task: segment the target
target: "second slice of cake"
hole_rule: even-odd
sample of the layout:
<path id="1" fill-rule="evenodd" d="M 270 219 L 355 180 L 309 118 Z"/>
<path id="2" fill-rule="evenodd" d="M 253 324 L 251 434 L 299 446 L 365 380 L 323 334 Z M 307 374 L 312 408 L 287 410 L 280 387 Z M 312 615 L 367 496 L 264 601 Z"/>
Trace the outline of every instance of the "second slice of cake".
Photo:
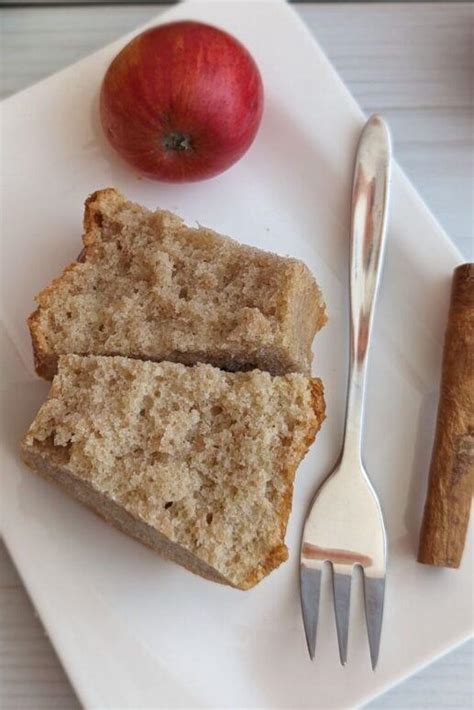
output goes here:
<path id="1" fill-rule="evenodd" d="M 166 362 L 158 364 L 123 357 L 62 356 L 48 397 L 23 441 L 22 454 L 27 464 L 125 532 L 200 575 L 242 589 L 250 588 L 288 557 L 284 540 L 291 507 L 295 472 L 324 419 L 324 400 L 321 382 L 296 373 L 275 377 L 263 372 L 227 373 L 205 364 L 192 367 Z"/>

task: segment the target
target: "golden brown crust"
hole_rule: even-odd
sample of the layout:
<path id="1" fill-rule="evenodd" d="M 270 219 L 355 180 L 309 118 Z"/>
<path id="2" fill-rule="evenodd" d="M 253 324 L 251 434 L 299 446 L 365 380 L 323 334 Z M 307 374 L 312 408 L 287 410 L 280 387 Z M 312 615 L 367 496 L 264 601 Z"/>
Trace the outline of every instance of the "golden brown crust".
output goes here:
<path id="1" fill-rule="evenodd" d="M 242 583 L 238 588 L 245 591 L 253 587 L 257 584 L 264 578 L 288 559 L 288 548 L 283 544 L 276 547 L 269 553 L 265 559 Z"/>
<path id="2" fill-rule="evenodd" d="M 85 246 L 89 246 L 94 243 L 96 231 L 102 227 L 102 204 L 109 200 L 112 202 L 120 202 L 124 199 L 122 194 L 114 188 L 105 188 L 94 192 L 89 195 L 85 202 L 85 206 L 83 222 L 84 233 L 83 240 Z"/>
<path id="3" fill-rule="evenodd" d="M 51 362 L 51 357 L 48 352 L 44 336 L 38 321 L 40 308 L 38 307 L 35 311 L 31 313 L 27 320 L 28 328 L 29 328 L 32 345 L 35 370 L 39 376 L 47 380 L 52 379 L 56 368 L 56 357 L 53 358 L 54 362 Z"/>
<path id="4" fill-rule="evenodd" d="M 110 199 L 115 200 L 123 199 L 121 194 L 113 188 L 106 188 L 93 193 L 86 199 L 83 223 L 84 231 L 82 239 L 84 246 L 77 259 L 66 267 L 60 276 L 55 279 L 37 295 L 35 299 L 38 305 L 35 311 L 31 313 L 27 320 L 31 338 L 35 369 L 38 375 L 47 380 L 52 380 L 57 369 L 58 354 L 51 351 L 48 347 L 46 339 L 40 323 L 40 311 L 50 293 L 59 288 L 66 274 L 76 269 L 79 264 L 91 259 L 95 252 L 94 247 L 96 243 L 101 222 L 101 203 Z"/>
<path id="5" fill-rule="evenodd" d="M 429 486 L 419 544 L 418 561 L 430 565 L 458 568 L 461 562 L 470 513 L 474 479 L 474 264 L 466 264 L 456 269 L 452 289 L 451 303 L 445 340 L 442 374 L 436 433 L 430 470 Z"/>

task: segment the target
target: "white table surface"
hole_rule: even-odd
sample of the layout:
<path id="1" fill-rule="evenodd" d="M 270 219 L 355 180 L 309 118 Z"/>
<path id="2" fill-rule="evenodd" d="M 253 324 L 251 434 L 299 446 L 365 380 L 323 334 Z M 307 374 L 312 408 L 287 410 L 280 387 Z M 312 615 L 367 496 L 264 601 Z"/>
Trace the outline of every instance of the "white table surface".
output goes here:
<path id="1" fill-rule="evenodd" d="M 473 260 L 474 245 L 473 218 L 474 157 L 473 152 L 473 90 L 474 52 L 472 38 L 474 7 L 468 3 L 443 2 L 438 4 L 297 4 L 296 9 L 308 24 L 356 98 L 367 113 L 379 111 L 389 120 L 394 138 L 396 156 L 431 209 L 467 260 Z M 1 9 L 0 24 L 2 59 L 0 66 L 0 96 L 5 97 L 68 65 L 158 14 L 164 6 L 113 5 L 109 6 L 7 8 Z M 80 706 L 37 617 L 5 548 L 0 541 L 0 709 L 7 710 L 76 709 Z M 474 703 L 474 643 L 468 642 L 371 703 L 371 708 L 472 708 Z"/>

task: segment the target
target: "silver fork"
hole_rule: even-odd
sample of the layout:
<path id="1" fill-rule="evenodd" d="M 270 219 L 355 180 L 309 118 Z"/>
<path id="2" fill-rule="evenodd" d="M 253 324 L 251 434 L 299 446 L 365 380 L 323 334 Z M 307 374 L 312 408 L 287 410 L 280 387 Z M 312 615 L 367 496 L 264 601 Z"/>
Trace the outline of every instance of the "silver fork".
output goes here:
<path id="1" fill-rule="evenodd" d="M 386 535 L 380 504 L 362 462 L 362 428 L 367 361 L 375 301 L 380 279 L 385 240 L 391 149 L 389 130 L 381 117 L 375 115 L 370 118 L 363 130 L 357 150 L 352 197 L 351 254 L 350 267 L 350 329 L 351 353 L 344 438 L 340 456 L 333 470 L 317 492 L 305 520 L 300 555 L 300 589 L 304 626 L 310 658 L 314 659 L 322 572 L 325 563 L 330 562 L 333 585 L 337 633 L 341 664 L 346 664 L 348 637 L 351 582 L 354 565 L 363 569 L 366 620 L 372 668 L 377 664 L 382 623 L 386 564 Z"/>

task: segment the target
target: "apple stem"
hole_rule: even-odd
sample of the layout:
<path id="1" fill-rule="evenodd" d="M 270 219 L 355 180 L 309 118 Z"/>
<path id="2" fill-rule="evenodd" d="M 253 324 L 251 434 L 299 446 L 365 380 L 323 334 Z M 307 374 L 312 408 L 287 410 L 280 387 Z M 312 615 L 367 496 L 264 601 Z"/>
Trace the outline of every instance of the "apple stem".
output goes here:
<path id="1" fill-rule="evenodd" d="M 176 131 L 168 134 L 164 136 L 162 142 L 165 149 L 172 151 L 181 152 L 188 151 L 192 149 L 192 142 L 190 136 L 180 132 Z"/>

